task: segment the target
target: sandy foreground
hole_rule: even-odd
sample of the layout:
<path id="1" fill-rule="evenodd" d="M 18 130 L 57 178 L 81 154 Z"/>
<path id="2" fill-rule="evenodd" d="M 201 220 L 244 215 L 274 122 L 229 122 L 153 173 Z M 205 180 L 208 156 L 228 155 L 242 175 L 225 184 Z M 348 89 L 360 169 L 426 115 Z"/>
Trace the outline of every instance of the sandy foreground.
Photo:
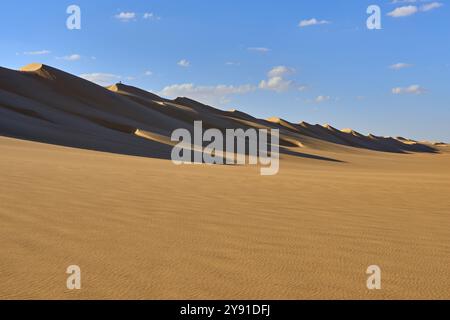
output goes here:
<path id="1" fill-rule="evenodd" d="M 279 175 L 262 178 L 257 167 L 191 165 L 176 166 L 170 161 L 82 150 L 0 137 L 0 298 L 5 299 L 262 299 L 375 299 L 450 298 L 450 154 L 444 150 L 439 154 L 399 154 L 358 150 L 336 154 L 330 151 L 317 151 L 318 155 L 334 158 L 344 162 L 323 161 L 283 155 Z M 370 291 L 366 288 L 366 268 L 374 263 L 382 269 L 382 290 Z M 82 269 L 82 290 L 69 291 L 66 287 L 66 268 L 74 263 Z"/>

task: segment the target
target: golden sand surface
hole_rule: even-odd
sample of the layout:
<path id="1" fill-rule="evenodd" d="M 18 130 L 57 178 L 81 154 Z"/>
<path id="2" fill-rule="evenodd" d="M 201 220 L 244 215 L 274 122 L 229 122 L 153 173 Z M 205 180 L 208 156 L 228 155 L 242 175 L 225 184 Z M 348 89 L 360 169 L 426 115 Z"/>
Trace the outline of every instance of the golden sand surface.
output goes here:
<path id="1" fill-rule="evenodd" d="M 450 153 L 401 155 L 374 152 L 333 154 L 329 152 L 325 156 L 339 156 L 343 163 L 283 157 L 278 176 L 262 177 L 254 166 L 175 166 L 169 161 L 80 150 L 0 137 L 0 299 L 59 299 L 317 299 L 330 298 L 383 299 L 450 298 Z M 378 264 L 382 271 L 382 290 L 371 291 L 366 288 L 366 267 Z M 66 267 L 78 264 L 82 271 L 82 290 L 66 290 Z"/>

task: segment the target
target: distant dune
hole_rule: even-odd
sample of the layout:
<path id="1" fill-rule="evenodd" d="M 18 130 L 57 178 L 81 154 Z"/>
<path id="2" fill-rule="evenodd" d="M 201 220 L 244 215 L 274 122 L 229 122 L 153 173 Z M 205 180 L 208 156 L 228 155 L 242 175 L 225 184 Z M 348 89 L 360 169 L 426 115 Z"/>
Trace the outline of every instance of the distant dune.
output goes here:
<path id="1" fill-rule="evenodd" d="M 239 111 L 223 111 L 187 98 L 168 100 L 141 89 L 121 84 L 116 84 L 106 88 L 48 66 L 40 64 L 30 64 L 17 71 L 0 68 L 0 134 L 7 136 L 48 143 L 94 150 L 125 154 L 169 159 L 171 146 L 166 143 L 174 129 L 185 128 L 192 131 L 194 120 L 202 120 L 205 128 L 217 128 L 222 130 L 236 128 L 280 128 L 282 147 L 302 147 L 305 153 L 315 149 L 335 149 L 341 147 L 361 148 L 378 151 L 399 153 L 412 152 L 438 152 L 438 145 L 415 142 L 411 140 L 370 136 L 365 136 L 352 130 L 338 130 L 330 126 L 311 125 L 306 123 L 296 124 L 277 118 L 261 120 Z M 146 139 L 144 135 L 136 136 L 135 132 L 143 131 L 166 138 L 163 139 Z M 282 153 L 290 152 L 282 148 Z"/>
<path id="2" fill-rule="evenodd" d="M 350 129 L 340 130 L 328 125 L 294 123 L 278 118 L 258 119 L 237 110 L 223 111 L 184 97 L 168 100 L 146 91 L 119 83 L 105 88 L 48 66 L 33 63 L 17 71 L 0 68 L 0 299 L 431 299 L 450 299 L 450 148 L 444 143 L 419 142 L 402 137 L 394 138 L 362 134 Z M 182 128 L 192 131 L 194 120 L 202 120 L 205 128 L 275 128 L 280 130 L 281 163 L 279 174 L 263 178 L 255 166 L 219 166 L 197 165 L 175 166 L 169 159 L 174 142 L 170 141 L 172 130 Z M 80 265 L 82 290 L 71 291 L 66 288 L 67 266 Z M 382 270 L 382 290 L 368 290 L 366 269 L 377 264 Z"/>

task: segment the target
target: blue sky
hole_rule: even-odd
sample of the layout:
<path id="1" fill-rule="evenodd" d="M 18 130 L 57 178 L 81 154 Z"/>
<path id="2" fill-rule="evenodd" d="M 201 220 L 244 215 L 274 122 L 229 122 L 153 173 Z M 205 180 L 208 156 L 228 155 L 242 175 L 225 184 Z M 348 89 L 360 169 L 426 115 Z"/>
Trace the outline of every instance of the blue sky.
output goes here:
<path id="1" fill-rule="evenodd" d="M 445 1 L 405 0 L 354 0 L 350 1 L 308 0 L 226 0 L 102 0 L 42 1 L 16 0 L 1 3 L 1 25 L 0 56 L 1 66 L 15 69 L 32 62 L 41 62 L 104 84 L 121 81 L 168 97 L 189 96 L 225 109 L 238 109 L 262 118 L 277 116 L 295 122 L 329 123 L 339 128 L 351 127 L 362 132 L 396 136 L 400 135 L 420 139 L 450 141 L 450 4 Z M 82 11 L 81 30 L 67 30 L 66 25 L 66 8 L 72 4 L 78 5 Z M 381 8 L 382 30 L 368 30 L 366 9 L 373 3 Z"/>

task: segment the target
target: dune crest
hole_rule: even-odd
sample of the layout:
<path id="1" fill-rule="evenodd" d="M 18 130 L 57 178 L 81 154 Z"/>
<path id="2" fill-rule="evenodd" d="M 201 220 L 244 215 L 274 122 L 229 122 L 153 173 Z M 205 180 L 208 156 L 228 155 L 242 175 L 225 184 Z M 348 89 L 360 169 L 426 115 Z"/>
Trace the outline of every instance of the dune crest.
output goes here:
<path id="1" fill-rule="evenodd" d="M 385 138 L 373 135 L 365 136 L 351 129 L 338 130 L 330 125 L 314 125 L 304 122 L 297 124 L 275 117 L 266 120 L 258 119 L 238 110 L 224 111 L 186 97 L 169 100 L 139 88 L 120 83 L 106 87 L 102 87 L 86 80 L 44 64 L 34 63 L 22 67 L 19 71 L 0 68 L 0 135 L 86 149 L 169 159 L 170 155 L 170 136 L 174 129 L 185 128 L 192 132 L 194 121 L 202 121 L 205 128 L 216 128 L 223 131 L 227 129 L 280 129 L 281 154 L 302 155 L 319 150 L 330 150 L 346 152 L 361 149 L 398 153 L 421 152 L 432 153 L 439 152 L 445 144 L 441 143 L 422 143 L 404 138 Z M 291 148 L 302 148 L 301 153 L 292 152 Z M 154 140 L 147 137 L 159 137 Z"/>

